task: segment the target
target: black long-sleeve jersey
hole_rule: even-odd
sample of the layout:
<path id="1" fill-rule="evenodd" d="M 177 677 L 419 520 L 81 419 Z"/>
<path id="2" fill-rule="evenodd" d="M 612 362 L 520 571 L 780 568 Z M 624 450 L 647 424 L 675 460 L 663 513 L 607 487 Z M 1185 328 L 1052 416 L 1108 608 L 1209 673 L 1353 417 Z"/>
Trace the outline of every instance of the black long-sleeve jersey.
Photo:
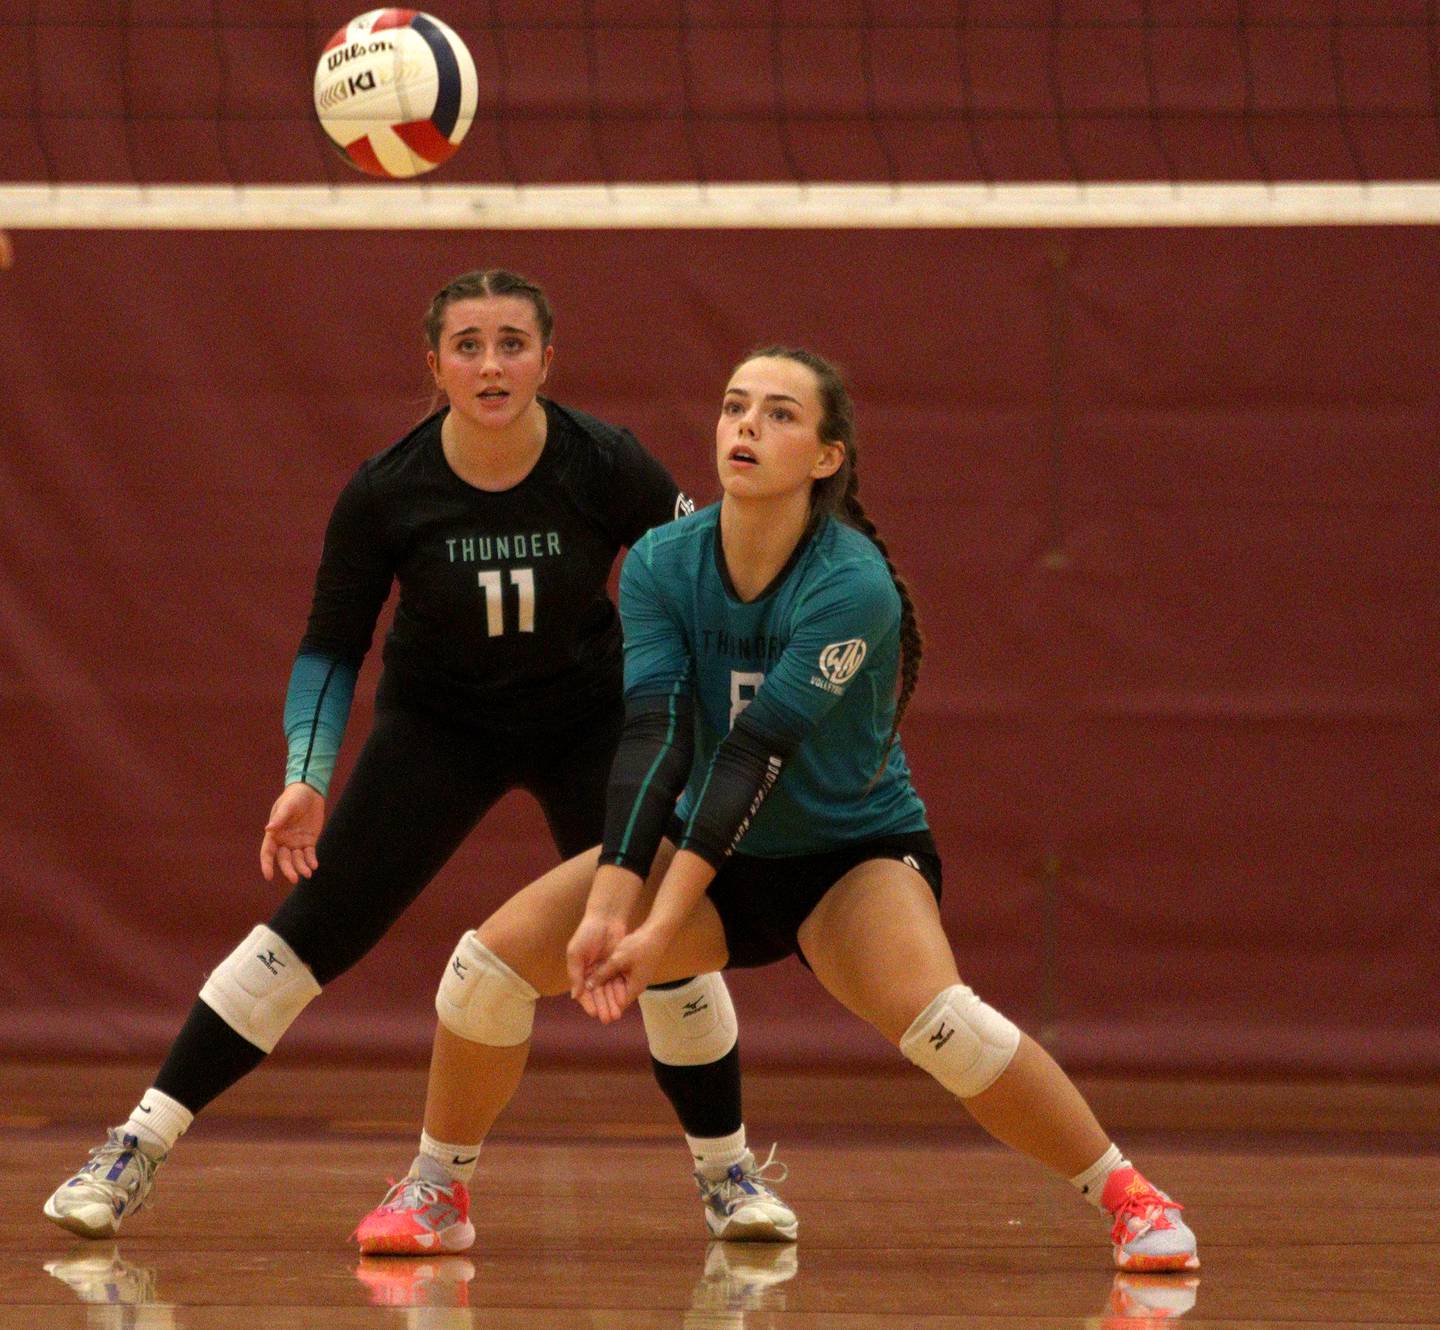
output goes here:
<path id="1" fill-rule="evenodd" d="M 369 648 L 377 618 L 395 580 L 400 595 L 385 650 L 378 702 L 417 707 L 493 730 L 551 730 L 575 724 L 602 701 L 619 701 L 622 668 L 620 623 L 605 585 L 618 550 L 690 507 L 667 471 L 629 432 L 541 398 L 547 419 L 546 447 L 528 477 L 504 492 L 482 492 L 459 478 L 444 459 L 440 429 L 445 410 L 430 417 L 399 442 L 363 463 L 339 496 L 327 530 L 312 608 L 300 653 L 358 665 Z"/>

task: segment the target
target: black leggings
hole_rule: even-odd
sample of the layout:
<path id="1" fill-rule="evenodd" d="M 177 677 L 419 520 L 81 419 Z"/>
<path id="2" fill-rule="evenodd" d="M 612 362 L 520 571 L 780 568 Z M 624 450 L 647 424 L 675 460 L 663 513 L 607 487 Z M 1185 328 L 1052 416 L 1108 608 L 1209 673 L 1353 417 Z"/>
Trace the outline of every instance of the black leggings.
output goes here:
<path id="1" fill-rule="evenodd" d="M 539 801 L 557 849 L 565 859 L 601 842 L 608 772 L 623 723 L 623 709 L 617 704 L 608 715 L 588 719 L 583 728 L 543 738 L 488 735 L 445 723 L 420 712 L 391 708 L 381 711 L 340 798 L 330 814 L 315 850 L 320 867 L 292 891 L 270 920 L 270 927 L 290 944 L 323 987 L 365 956 L 433 879 L 491 807 L 511 789 L 525 789 Z"/>
<path id="2" fill-rule="evenodd" d="M 619 704 L 579 728 L 550 738 L 489 736 L 447 725 L 421 713 L 389 708 L 382 711 L 316 847 L 320 867 L 292 891 L 270 920 L 270 927 L 287 940 L 323 987 L 365 956 L 440 870 L 479 820 L 510 789 L 531 791 L 541 805 L 557 848 L 567 858 L 601 842 L 608 772 L 624 718 Z M 197 1000 L 156 1077 L 155 1086 L 196 1114 L 260 1063 L 266 1054 L 226 1024 L 203 1000 Z M 717 1137 L 735 1133 L 743 1122 L 738 1044 L 716 1062 L 695 1066 L 671 1066 L 652 1061 L 656 1077 L 690 1136 Z"/>

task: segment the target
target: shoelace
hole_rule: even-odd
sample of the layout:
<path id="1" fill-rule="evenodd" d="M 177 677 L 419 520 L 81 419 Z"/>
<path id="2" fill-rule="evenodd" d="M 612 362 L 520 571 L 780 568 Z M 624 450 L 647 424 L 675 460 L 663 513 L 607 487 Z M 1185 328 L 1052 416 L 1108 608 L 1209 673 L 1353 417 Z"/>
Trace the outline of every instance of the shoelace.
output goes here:
<path id="1" fill-rule="evenodd" d="M 1173 1221 L 1165 1214 L 1166 1210 L 1183 1210 L 1183 1204 L 1167 1199 L 1154 1189 L 1150 1189 L 1126 1197 L 1113 1213 L 1115 1221 L 1112 1231 L 1112 1241 L 1119 1246 L 1132 1241 L 1153 1230 L 1173 1229 Z M 1137 1226 L 1133 1231 L 1129 1224 L 1133 1218 Z"/>
<path id="2" fill-rule="evenodd" d="M 419 1210 L 442 1200 L 448 1202 L 452 1200 L 448 1189 L 439 1184 L 417 1177 L 405 1177 L 391 1185 L 377 1210 L 400 1212 L 408 1210 Z"/>
<path id="3" fill-rule="evenodd" d="M 116 1191 L 125 1193 L 127 1202 L 132 1201 L 152 1175 L 157 1163 L 136 1146 L 129 1145 L 112 1135 L 105 1142 L 89 1151 L 89 1160 L 75 1176 L 108 1200 Z M 136 1170 L 127 1176 L 122 1172 L 122 1180 L 112 1180 L 105 1175 L 124 1154 L 131 1154 L 136 1163 Z"/>
<path id="4" fill-rule="evenodd" d="M 770 1192 L 768 1184 L 783 1182 L 788 1176 L 788 1166 L 774 1158 L 778 1144 L 773 1144 L 764 1162 L 757 1165 L 752 1162 L 752 1168 L 746 1169 L 739 1164 L 734 1165 L 724 1178 L 713 1184 L 713 1189 L 719 1193 L 726 1204 L 742 1199 L 751 1193 L 744 1190 L 744 1183 L 760 1184 L 759 1191 Z"/>

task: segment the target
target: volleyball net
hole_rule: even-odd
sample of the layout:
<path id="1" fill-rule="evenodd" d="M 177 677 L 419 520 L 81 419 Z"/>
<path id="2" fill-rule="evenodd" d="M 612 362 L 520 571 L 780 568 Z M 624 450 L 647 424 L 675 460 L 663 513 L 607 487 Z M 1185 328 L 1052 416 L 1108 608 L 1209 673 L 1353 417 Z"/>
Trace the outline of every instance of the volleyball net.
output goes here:
<path id="1" fill-rule="evenodd" d="M 310 105 L 314 64 L 331 32 L 353 16 L 355 0 L 213 0 L 207 8 L 165 0 L 25 0 L 0 14 L 0 223 L 14 227 L 305 228 L 874 227 L 1434 223 L 1440 216 L 1440 5 L 1436 0 L 916 0 L 890 7 L 873 0 L 583 0 L 564 6 L 530 0 L 452 0 L 431 7 L 466 41 L 479 71 L 479 106 L 466 142 L 444 167 L 418 183 L 365 183 L 329 146 Z"/>

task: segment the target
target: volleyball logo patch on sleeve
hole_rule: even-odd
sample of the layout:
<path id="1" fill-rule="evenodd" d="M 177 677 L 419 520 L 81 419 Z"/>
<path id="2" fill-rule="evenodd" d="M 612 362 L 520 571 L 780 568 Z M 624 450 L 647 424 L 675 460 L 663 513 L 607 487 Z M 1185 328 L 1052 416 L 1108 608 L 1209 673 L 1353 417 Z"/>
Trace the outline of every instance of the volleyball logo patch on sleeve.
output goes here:
<path id="1" fill-rule="evenodd" d="M 818 659 L 820 674 L 811 677 L 811 684 L 838 695 L 844 686 L 858 671 L 866 656 L 867 646 L 865 640 L 859 638 L 830 644 L 823 648 Z"/>

